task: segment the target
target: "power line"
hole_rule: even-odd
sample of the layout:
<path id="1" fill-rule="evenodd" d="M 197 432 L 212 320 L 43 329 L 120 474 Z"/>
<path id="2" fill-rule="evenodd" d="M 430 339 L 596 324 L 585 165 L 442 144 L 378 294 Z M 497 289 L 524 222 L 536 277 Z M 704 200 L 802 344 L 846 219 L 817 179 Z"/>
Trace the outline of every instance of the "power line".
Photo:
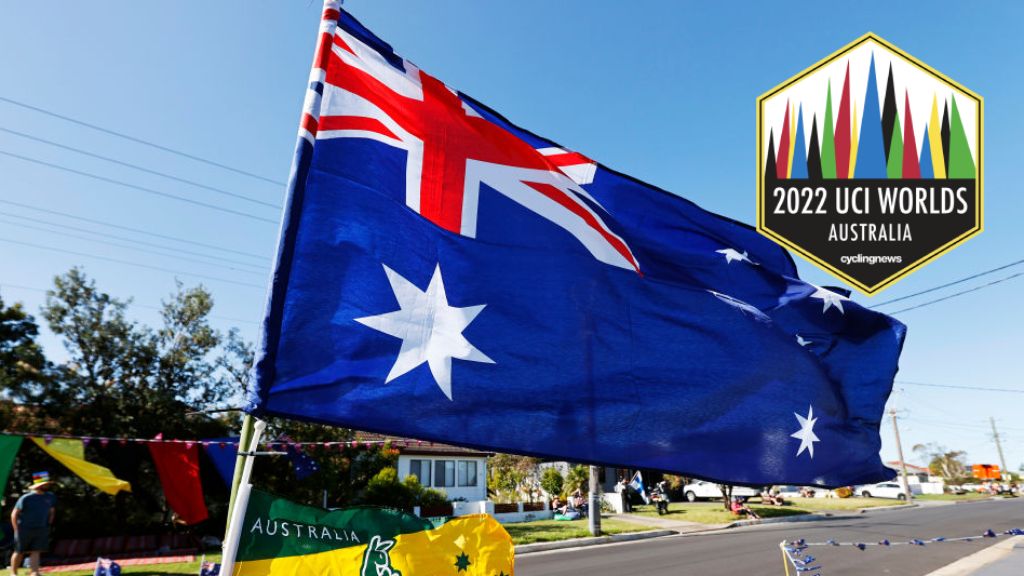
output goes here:
<path id="1" fill-rule="evenodd" d="M 876 308 L 932 292 L 955 285 L 974 279 L 999 271 L 1022 264 L 1024 264 L 1024 258 L 1016 261 L 991 269 L 974 274 L 948 283 L 937 286 L 908 295 L 896 298 L 879 303 L 872 306 L 869 308 Z"/>
<path id="2" fill-rule="evenodd" d="M 251 198 L 247 196 L 218 188 L 163 172 L 157 171 L 134 164 L 84 150 L 7 128 L 0 127 L 0 131 L 6 132 L 21 137 L 53 146 L 136 170 L 211 191 L 226 196 L 275 209 L 280 209 L 281 205 Z"/>
<path id="3" fill-rule="evenodd" d="M 52 289 L 47 289 L 16 284 L 9 283 L 0 281 L 0 287 L 4 287 L 30 291 L 44 293 L 49 293 Z M 261 324 L 257 321 L 236 318 L 212 314 L 208 314 L 209 318 L 232 322 L 252 324 Z M 162 311 L 164 307 L 152 305 L 142 304 L 133 301 L 130 305 L 152 310 Z"/>
<path id="4" fill-rule="evenodd" d="M 179 259 L 179 260 L 213 266 L 218 266 L 242 273 L 260 275 L 264 275 L 263 272 L 256 270 L 247 270 L 199 259 L 176 255 L 176 254 L 158 251 L 115 242 L 92 238 L 86 236 L 53 230 L 38 226 L 16 222 L 0 218 L 0 222 L 14 226 L 42 231 L 51 234 L 56 234 L 68 237 L 117 247 L 155 255 Z"/>
<path id="5" fill-rule="evenodd" d="M 109 129 L 48 110 L 2 96 L 0 96 L 1 101 L 66 121 L 124 139 L 209 165 L 264 181 L 273 184 L 284 186 L 284 182 L 275 180 L 250 172 L 197 156 L 175 149 Z"/>
<path id="6" fill-rule="evenodd" d="M 158 271 L 181 275 L 201 278 L 264 290 L 265 286 L 243 282 L 225 278 L 182 271 L 164 268 L 136 262 L 123 260 L 47 246 L 5 238 L 0 238 L 0 242 L 4 242 L 45 250 L 101 260 L 131 266 Z"/>
<path id="7" fill-rule="evenodd" d="M 56 228 L 72 230 L 111 239 L 120 240 L 151 247 L 217 260 L 227 263 L 253 268 L 256 270 L 245 270 L 245 272 L 256 273 L 265 273 L 266 267 L 261 265 L 185 249 L 179 247 L 140 240 L 129 237 L 106 233 L 30 217 L 0 210 L 0 216 L 5 216 L 37 223 Z M 8 222 L 13 225 L 36 229 L 51 233 L 61 234 L 70 236 L 72 235 L 52 230 L 35 227 L 15 222 Z M 139 250 L 135 245 L 128 248 Z M 90 238 L 84 238 L 91 241 L 96 241 Z M 211 262 L 202 262 L 209 264 L 216 264 Z M 71 237 L 82 238 L 78 236 Z M 178 257 L 175 253 L 174 257 Z"/>
<path id="8" fill-rule="evenodd" d="M 204 243 L 184 238 L 156 233 L 147 230 L 125 226 L 105 221 L 93 219 L 59 211 L 8 200 L 0 199 L 0 203 L 6 204 L 38 212 L 60 216 L 66 218 L 98 225 L 174 241 L 250 257 L 265 261 L 268 260 L 266 256 L 248 252 L 231 249 L 216 245 Z"/>
<path id="9" fill-rule="evenodd" d="M 940 298 L 895 311 L 889 312 L 885 314 L 893 315 L 932 305 L 950 299 L 987 288 L 1016 278 L 1024 275 L 1024 272 L 1019 272 L 1009 276 L 983 284 L 970 289 L 965 290 Z"/>
<path id="10" fill-rule="evenodd" d="M 141 186 L 83 171 L 67 167 L 57 164 L 24 156 L 6 151 L 0 149 L 0 154 L 9 157 L 63 171 L 114 184 L 156 195 L 244 217 L 273 224 L 278 224 L 276 220 L 265 218 L 248 213 L 212 204 Z"/>
<path id="11" fill-rule="evenodd" d="M 894 382 L 907 385 L 954 389 L 961 389 L 975 391 L 996 392 L 1000 392 L 1024 394 L 1024 389 L 995 388 L 991 387 L 980 387 L 960 385 L 953 385 L 929 383 L 901 380 L 895 380 Z"/>

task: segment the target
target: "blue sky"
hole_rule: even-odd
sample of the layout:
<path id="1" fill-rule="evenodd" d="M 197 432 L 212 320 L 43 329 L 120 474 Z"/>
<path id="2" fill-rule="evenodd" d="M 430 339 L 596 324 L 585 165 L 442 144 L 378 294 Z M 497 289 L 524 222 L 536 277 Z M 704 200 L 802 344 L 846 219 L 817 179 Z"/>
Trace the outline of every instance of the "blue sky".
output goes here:
<path id="1" fill-rule="evenodd" d="M 1024 16 L 1022 6 L 934 2 L 910 6 L 868 1 L 837 14 L 816 3 L 707 3 L 703 6 L 674 2 L 511 2 L 350 0 L 345 7 L 421 68 L 493 107 L 517 123 L 620 170 L 691 199 L 709 209 L 752 224 L 755 210 L 754 105 L 757 96 L 863 33 L 873 31 L 985 97 L 985 232 L 873 299 L 882 302 L 1024 257 L 1024 197 L 1012 171 L 1019 169 L 1024 121 L 1019 111 L 1024 51 L 1018 25 Z M 32 2 L 9 4 L 0 25 L 1 97 L 27 103 L 281 181 L 286 178 L 321 8 L 318 2 L 212 2 L 195 0 L 167 3 L 114 2 L 53 4 Z M 215 293 L 218 328 L 236 326 L 254 340 L 276 236 L 275 224 L 204 208 L 7 156 L 15 154 L 276 220 L 277 210 L 26 139 L 8 131 L 22 132 L 273 204 L 281 203 L 282 186 L 188 160 L 0 101 L 0 215 L 0 286 L 5 300 L 20 300 L 36 313 L 53 276 L 79 263 L 108 292 L 135 300 L 135 317 L 155 324 L 155 306 L 173 290 L 176 274 L 77 255 L 69 251 L 243 282 L 251 287 L 178 274 L 187 285 L 201 281 Z M 1024 389 L 1020 369 L 1023 278 L 898 316 L 910 326 L 899 381 Z M 991 415 L 1001 428 L 1008 465 L 1024 465 L 1024 395 L 896 384 L 905 449 L 929 441 L 968 451 L 970 462 L 999 463 L 987 424 Z M 202 264 L 56 234 L 91 235 L 27 220 L 31 218 L 210 253 L 210 249 L 105 228 L 9 204 L 17 202 L 253 254 L 219 253 L 239 263 Z M 842 284 L 798 258 L 802 275 L 814 283 Z M 890 425 L 885 424 L 883 458 L 896 458 Z M 44 336 L 49 352 L 60 355 L 58 340 Z M 3 240 L 46 246 L 61 252 Z"/>

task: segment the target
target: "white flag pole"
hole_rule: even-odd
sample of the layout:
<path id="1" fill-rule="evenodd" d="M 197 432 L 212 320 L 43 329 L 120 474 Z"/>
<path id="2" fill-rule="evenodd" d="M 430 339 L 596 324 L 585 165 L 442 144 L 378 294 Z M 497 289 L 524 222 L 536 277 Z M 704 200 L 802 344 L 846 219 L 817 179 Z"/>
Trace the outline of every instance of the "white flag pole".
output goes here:
<path id="1" fill-rule="evenodd" d="M 255 456 L 262 435 L 266 427 L 266 423 L 256 419 L 248 446 L 239 446 L 240 451 L 239 458 L 245 458 L 236 495 L 230 513 L 224 541 L 222 545 L 222 555 L 220 575 L 229 576 L 233 573 L 233 569 L 248 502 L 252 486 L 250 482 Z"/>

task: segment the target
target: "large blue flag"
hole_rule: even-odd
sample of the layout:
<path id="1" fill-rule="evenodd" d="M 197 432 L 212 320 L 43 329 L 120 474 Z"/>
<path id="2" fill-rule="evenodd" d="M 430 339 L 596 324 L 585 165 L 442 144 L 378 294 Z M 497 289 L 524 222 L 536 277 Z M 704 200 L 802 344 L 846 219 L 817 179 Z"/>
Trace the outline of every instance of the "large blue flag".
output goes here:
<path id="1" fill-rule="evenodd" d="M 486 107 L 419 70 L 347 14 L 327 6 L 303 117 L 249 410 L 254 414 L 282 416 L 474 447 L 619 466 L 663 470 L 730 483 L 844 485 L 891 478 L 879 457 L 879 423 L 894 378 L 905 329 L 899 322 L 852 302 L 844 292 L 803 283 L 788 253 L 747 226 L 706 211 L 684 199 L 614 171 L 515 126 Z"/>

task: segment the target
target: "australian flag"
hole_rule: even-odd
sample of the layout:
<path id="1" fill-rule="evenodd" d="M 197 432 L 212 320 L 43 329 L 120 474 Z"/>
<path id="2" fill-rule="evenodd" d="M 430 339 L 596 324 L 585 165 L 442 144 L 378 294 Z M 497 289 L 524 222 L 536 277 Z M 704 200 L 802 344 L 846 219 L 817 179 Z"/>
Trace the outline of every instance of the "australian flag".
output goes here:
<path id="1" fill-rule="evenodd" d="M 668 471 L 732 484 L 807 484 L 833 486 L 871 482 L 892 477 L 879 459 L 879 421 L 894 378 L 905 331 L 901 323 L 852 302 L 843 291 L 804 283 L 787 252 L 745 225 L 704 210 L 685 199 L 606 168 L 582 154 L 521 129 L 487 107 L 420 70 L 333 3 L 327 3 L 304 107 L 277 259 L 248 410 L 257 416 L 280 416 L 473 447 L 575 461 Z"/>

